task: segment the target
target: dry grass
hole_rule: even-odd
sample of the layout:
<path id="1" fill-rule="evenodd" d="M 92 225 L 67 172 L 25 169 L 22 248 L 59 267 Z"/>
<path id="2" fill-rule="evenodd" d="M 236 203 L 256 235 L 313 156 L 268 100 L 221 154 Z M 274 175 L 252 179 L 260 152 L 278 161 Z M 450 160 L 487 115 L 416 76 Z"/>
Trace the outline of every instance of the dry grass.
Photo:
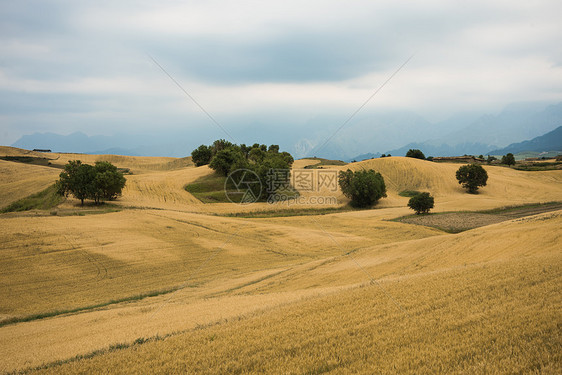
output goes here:
<path id="1" fill-rule="evenodd" d="M 60 170 L 48 167 L 38 166 L 0 160 L 0 208 L 4 208 L 11 203 L 43 190 L 54 183 L 58 178 Z"/>
<path id="2" fill-rule="evenodd" d="M 562 261 L 560 254 L 551 247 L 544 252 L 537 246 L 529 253 L 524 246 L 510 246 L 511 252 L 495 251 L 491 260 L 479 252 L 468 254 L 474 263 L 449 267 L 439 266 L 437 270 L 381 281 L 384 293 L 376 285 L 332 293 L 239 320 L 235 319 L 202 329 L 190 330 L 165 340 L 114 351 L 88 359 L 47 368 L 46 373 L 126 372 L 251 373 L 350 373 L 471 373 L 478 374 L 501 373 L 559 373 L 561 366 L 560 310 L 562 301 L 559 291 Z M 508 225 L 506 230 L 534 229 L 539 221 L 549 227 L 562 224 L 558 216 Z M 421 250 L 418 245 L 419 252 L 431 253 L 431 249 Z"/>
<path id="3" fill-rule="evenodd" d="M 51 164 L 64 165 L 71 160 L 80 160 L 85 163 L 93 164 L 97 161 L 108 161 L 120 168 L 129 168 L 134 174 L 143 173 L 149 171 L 162 171 L 173 170 L 188 167 L 195 165 L 191 162 L 191 157 L 180 158 L 166 157 L 144 157 L 132 156 L 110 155 L 95 155 L 83 154 L 61 153 L 46 153 L 45 156 L 52 159 Z"/>
<path id="4" fill-rule="evenodd" d="M 0 319 L 23 318 L 38 314 L 30 321 L 0 326 L 0 371 L 20 370 L 99 351 L 98 355 L 41 370 L 56 373 L 114 372 L 315 373 L 509 373 L 560 373 L 560 288 L 562 259 L 560 252 L 562 211 L 517 219 L 453 235 L 431 228 L 387 221 L 411 213 L 399 192 L 406 190 L 430 191 L 436 198 L 436 211 L 469 210 L 474 211 L 517 204 L 562 200 L 562 171 L 527 173 L 499 167 L 488 167 L 489 185 L 478 195 L 466 194 L 454 178 L 455 165 L 394 157 L 364 161 L 334 168 L 372 168 L 383 173 L 390 193 L 374 210 L 349 211 L 307 216 L 275 217 L 275 211 L 323 208 L 318 206 L 202 204 L 183 189 L 187 183 L 212 172 L 206 167 L 191 167 L 182 159 L 116 157 L 112 162 L 132 170 L 122 197 L 116 202 L 123 211 L 101 215 L 65 217 L 0 214 Z M 58 169 L 0 161 L 6 201 L 17 200 L 18 186 L 28 195 L 40 190 L 56 180 Z M 252 218 L 218 216 L 264 211 L 266 217 Z M 174 334 L 170 338 L 129 346 L 138 339 Z M 310 160 L 296 161 L 295 169 L 312 164 Z M 61 210 L 75 209 L 72 199 Z M 367 287 L 370 277 L 378 282 Z M 102 352 L 110 347 L 123 349 Z M 338 193 L 341 204 L 347 201 Z"/>

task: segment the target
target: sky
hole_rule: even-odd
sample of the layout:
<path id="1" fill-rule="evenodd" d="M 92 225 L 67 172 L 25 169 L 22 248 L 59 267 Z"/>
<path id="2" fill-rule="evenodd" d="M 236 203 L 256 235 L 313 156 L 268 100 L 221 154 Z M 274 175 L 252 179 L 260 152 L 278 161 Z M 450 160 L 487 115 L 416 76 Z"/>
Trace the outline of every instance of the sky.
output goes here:
<path id="1" fill-rule="evenodd" d="M 289 142 L 314 139 L 317 144 L 326 140 L 373 95 L 360 112 L 411 111 L 435 123 L 463 113 L 494 113 L 513 102 L 558 102 L 562 100 L 562 30 L 560 1 L 394 1 L 96 1 L 21 1 L 0 1 L 0 144 L 10 145 L 23 135 L 38 132 L 69 133 L 80 131 L 90 135 L 151 134 L 181 131 L 192 136 L 188 143 L 201 144 L 217 138 L 230 138 L 239 142 L 254 143 L 252 138 L 282 132 L 297 134 Z"/>

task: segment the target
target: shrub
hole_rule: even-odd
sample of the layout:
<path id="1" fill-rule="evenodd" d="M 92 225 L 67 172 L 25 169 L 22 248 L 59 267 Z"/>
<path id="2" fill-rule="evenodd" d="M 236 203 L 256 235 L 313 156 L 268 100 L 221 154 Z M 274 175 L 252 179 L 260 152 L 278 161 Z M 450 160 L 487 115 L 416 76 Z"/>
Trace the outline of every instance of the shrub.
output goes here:
<path id="1" fill-rule="evenodd" d="M 425 159 L 425 156 L 421 150 L 417 149 L 411 149 L 406 153 L 406 157 L 422 159 L 422 160 Z"/>
<path id="2" fill-rule="evenodd" d="M 355 207 L 366 207 L 371 206 L 376 203 L 379 199 L 386 196 L 386 188 L 384 180 L 381 174 L 372 170 L 352 172 L 349 168 L 347 171 L 341 171 L 338 178 L 339 185 L 344 195 L 351 199 L 351 205 Z"/>
<path id="3" fill-rule="evenodd" d="M 456 177 L 459 182 L 464 188 L 468 189 L 469 193 L 475 194 L 480 186 L 486 186 L 486 184 L 488 177 L 486 170 L 482 166 L 475 164 L 461 166 L 456 172 Z"/>
<path id="4" fill-rule="evenodd" d="M 407 205 L 416 212 L 416 214 L 424 213 L 428 213 L 430 209 L 434 207 L 434 198 L 427 192 L 423 192 L 411 197 Z"/>

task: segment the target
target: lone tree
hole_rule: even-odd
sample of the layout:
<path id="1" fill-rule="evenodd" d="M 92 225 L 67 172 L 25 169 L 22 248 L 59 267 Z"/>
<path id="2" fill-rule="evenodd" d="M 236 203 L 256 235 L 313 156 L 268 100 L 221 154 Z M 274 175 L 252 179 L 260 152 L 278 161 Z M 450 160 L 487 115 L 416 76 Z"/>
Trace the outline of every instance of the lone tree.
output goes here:
<path id="1" fill-rule="evenodd" d="M 380 173 L 373 171 L 375 170 L 352 171 L 349 169 L 346 171 L 340 171 L 338 178 L 339 185 L 344 195 L 351 199 L 351 205 L 355 207 L 368 207 L 373 205 L 381 198 L 386 196 L 386 188 L 384 179 Z"/>
<path id="2" fill-rule="evenodd" d="M 407 153 L 406 152 L 406 157 L 422 159 L 423 161 L 425 158 L 425 156 L 421 150 L 417 149 L 409 149 Z"/>
<path id="3" fill-rule="evenodd" d="M 488 177 L 486 170 L 482 166 L 475 164 L 461 166 L 456 172 L 456 177 L 459 182 L 463 188 L 467 188 L 469 193 L 473 194 L 477 194 L 478 187 L 482 186 L 486 186 L 486 184 Z"/>
<path id="4" fill-rule="evenodd" d="M 120 194 L 125 184 L 126 180 L 122 173 L 118 171 L 116 167 L 108 162 L 96 162 L 95 166 L 86 164 L 82 164 L 79 159 L 74 161 L 70 161 L 65 166 L 64 171 L 59 174 L 60 179 L 56 183 L 57 191 L 59 195 L 66 196 L 71 195 L 80 200 L 83 206 L 85 199 L 93 199 L 97 205 L 103 199 L 113 200 Z"/>
<path id="5" fill-rule="evenodd" d="M 504 155 L 501 160 L 501 163 L 510 166 L 515 164 L 515 159 L 513 154 L 511 153 L 507 153 L 509 154 Z"/>
<path id="6" fill-rule="evenodd" d="M 434 198 L 427 192 L 422 192 L 411 197 L 407 205 L 417 213 L 415 214 L 428 213 L 434 206 Z"/>

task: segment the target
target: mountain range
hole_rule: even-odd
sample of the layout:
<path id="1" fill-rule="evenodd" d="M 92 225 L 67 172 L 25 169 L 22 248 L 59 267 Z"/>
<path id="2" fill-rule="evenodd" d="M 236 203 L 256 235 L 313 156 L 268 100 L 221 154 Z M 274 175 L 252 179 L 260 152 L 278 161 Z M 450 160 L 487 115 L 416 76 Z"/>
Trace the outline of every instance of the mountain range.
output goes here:
<path id="1" fill-rule="evenodd" d="M 511 144 L 505 148 L 491 151 L 490 154 L 497 155 L 503 155 L 508 153 L 512 153 L 514 154 L 527 151 L 537 152 L 552 151 L 558 151 L 562 152 L 562 126 L 559 126 L 558 128 L 541 136 L 534 138 L 531 140 Z"/>
<path id="2" fill-rule="evenodd" d="M 512 144 L 544 135 L 562 125 L 562 103 L 551 105 L 543 103 L 520 103 L 509 105 L 497 114 L 461 114 L 442 122 L 431 122 L 416 113 L 405 111 L 362 111 L 344 126 L 345 115 L 319 116 L 312 118 L 301 124 L 273 117 L 269 123 L 255 119 L 246 122 L 242 119 L 227 125 L 228 129 L 243 143 L 275 143 L 298 158 L 313 156 L 342 160 L 361 159 L 379 156 L 383 153 L 401 157 L 411 148 L 421 149 L 427 156 L 450 156 L 468 154 L 487 154 L 504 148 Z M 141 156 L 169 156 L 184 157 L 201 144 L 206 144 L 225 136 L 208 129 L 182 129 L 166 131 L 155 128 L 152 133 L 103 135 L 89 136 L 80 131 L 65 135 L 50 133 L 36 133 L 23 136 L 11 145 L 27 149 L 42 148 L 60 152 L 71 152 L 95 154 L 117 154 Z"/>

